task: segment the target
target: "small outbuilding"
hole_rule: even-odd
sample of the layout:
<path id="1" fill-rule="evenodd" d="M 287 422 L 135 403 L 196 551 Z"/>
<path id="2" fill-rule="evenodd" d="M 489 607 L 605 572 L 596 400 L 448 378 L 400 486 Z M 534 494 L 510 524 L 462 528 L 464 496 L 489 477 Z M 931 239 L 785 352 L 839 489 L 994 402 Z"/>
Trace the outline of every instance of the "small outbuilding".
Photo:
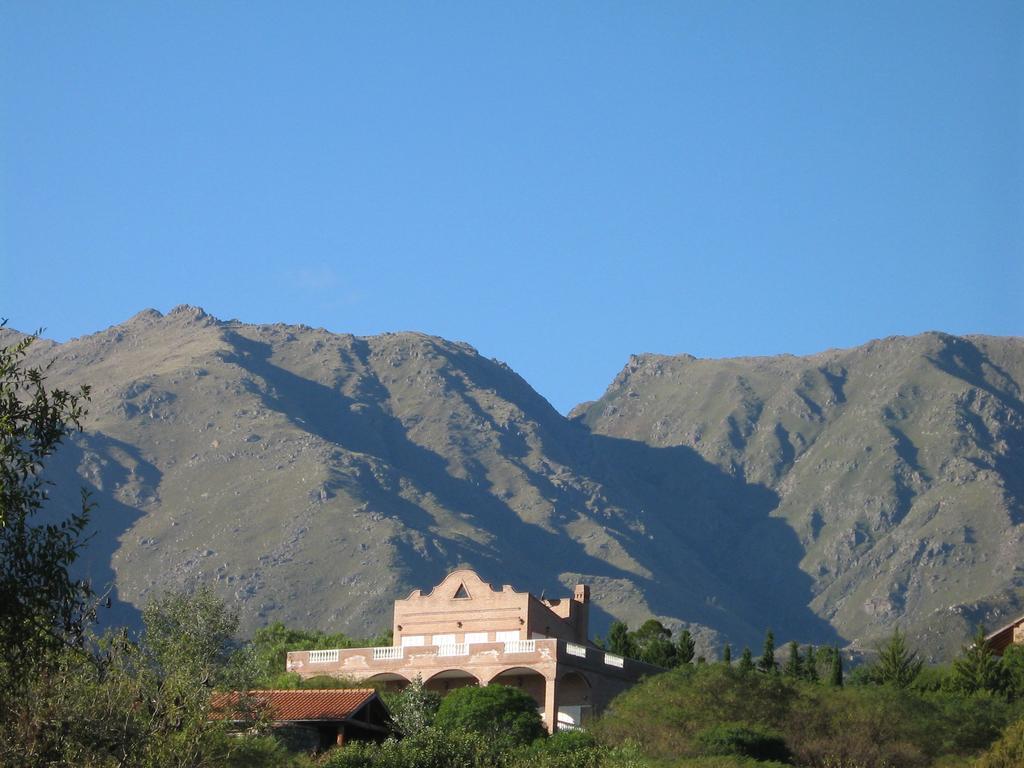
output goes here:
<path id="1" fill-rule="evenodd" d="M 354 689 L 251 690 L 244 695 L 238 691 L 216 694 L 212 701 L 213 717 L 228 719 L 242 727 L 256 721 L 269 721 L 277 734 L 294 749 L 321 750 L 353 740 L 381 741 L 391 733 L 389 712 L 375 689 Z"/>
<path id="2" fill-rule="evenodd" d="M 1021 616 L 1012 622 L 986 636 L 986 641 L 994 654 L 1001 656 L 1008 646 L 1015 644 L 1019 644 L 1024 643 L 1024 616 Z"/>

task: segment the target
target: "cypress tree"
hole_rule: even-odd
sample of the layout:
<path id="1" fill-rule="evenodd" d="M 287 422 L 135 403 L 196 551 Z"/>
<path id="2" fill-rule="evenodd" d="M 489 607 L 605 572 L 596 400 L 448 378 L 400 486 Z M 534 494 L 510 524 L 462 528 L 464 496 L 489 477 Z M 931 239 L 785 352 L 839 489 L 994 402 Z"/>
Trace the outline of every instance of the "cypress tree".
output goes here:
<path id="1" fill-rule="evenodd" d="M 895 628 L 893 634 L 887 644 L 878 648 L 879 657 L 873 669 L 873 677 L 877 682 L 901 688 L 907 688 L 918 675 L 923 665 L 923 659 L 918 658 L 917 650 L 911 651 L 906 645 L 906 636 L 900 633 L 898 628 Z"/>
<path id="2" fill-rule="evenodd" d="M 729 643 L 726 643 L 723 649 L 722 657 L 722 661 L 726 666 L 731 666 L 731 660 L 732 656 L 731 651 L 731 647 Z"/>
<path id="3" fill-rule="evenodd" d="M 738 668 L 741 673 L 745 673 L 752 672 L 755 668 L 752 658 L 752 654 L 749 647 L 744 647 L 740 660 L 738 664 Z"/>
<path id="4" fill-rule="evenodd" d="M 816 649 L 812 644 L 807 646 L 804 668 L 804 675 L 805 679 L 811 682 L 819 682 L 819 677 L 817 666 L 817 660 Z"/>
<path id="5" fill-rule="evenodd" d="M 766 673 L 773 673 L 777 672 L 777 665 L 775 661 L 775 651 L 774 636 L 773 632 L 769 629 L 766 634 L 762 655 L 757 664 L 758 669 Z"/>
<path id="6" fill-rule="evenodd" d="M 695 651 L 695 642 L 689 630 L 684 628 L 680 633 L 676 646 L 676 661 L 678 665 L 688 664 L 693 660 Z"/>
<path id="7" fill-rule="evenodd" d="M 629 633 L 627 625 L 620 621 L 614 621 L 610 627 L 608 636 L 606 641 L 607 649 L 614 654 L 635 659 L 638 654 L 633 640 Z"/>
<path id="8" fill-rule="evenodd" d="M 832 650 L 831 657 L 830 684 L 835 687 L 842 687 L 844 683 L 843 667 L 841 654 L 837 642 Z"/>
<path id="9" fill-rule="evenodd" d="M 798 643 L 794 640 L 789 643 L 789 656 L 786 664 L 784 668 L 784 675 L 789 678 L 796 680 L 802 678 L 804 674 L 803 669 L 803 661 L 800 656 Z"/>
<path id="10" fill-rule="evenodd" d="M 1002 692 L 1006 687 L 1007 677 L 999 659 L 996 658 L 986 640 L 984 628 L 979 626 L 972 645 L 963 647 L 961 657 L 953 661 L 953 685 L 958 689 L 969 694 L 981 691 L 996 693 Z"/>

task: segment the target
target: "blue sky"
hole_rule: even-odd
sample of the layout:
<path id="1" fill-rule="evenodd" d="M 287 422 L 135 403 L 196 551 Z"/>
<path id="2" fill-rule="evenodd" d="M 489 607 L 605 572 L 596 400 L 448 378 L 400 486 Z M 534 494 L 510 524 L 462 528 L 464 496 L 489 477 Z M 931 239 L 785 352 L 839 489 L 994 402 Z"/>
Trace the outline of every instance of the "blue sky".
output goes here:
<path id="1" fill-rule="evenodd" d="M 197 303 L 221 318 L 304 324 L 360 334 L 412 329 L 466 341 L 509 363 L 560 410 L 599 395 L 632 352 L 686 352 L 705 357 L 814 351 L 925 330 L 1024 335 L 1024 4 L 1018 2 L 832 3 L 826 2 L 444 3 L 5 2 L 0 9 L 0 314 L 21 330 L 44 326 L 59 340 L 100 330 L 145 308 Z"/>

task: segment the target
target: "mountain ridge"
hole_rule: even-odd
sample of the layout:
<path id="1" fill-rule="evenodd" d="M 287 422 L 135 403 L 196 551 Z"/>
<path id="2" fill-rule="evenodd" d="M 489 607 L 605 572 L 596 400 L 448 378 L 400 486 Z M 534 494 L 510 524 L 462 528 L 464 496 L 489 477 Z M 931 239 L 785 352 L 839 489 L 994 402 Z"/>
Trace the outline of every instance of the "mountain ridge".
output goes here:
<path id="1" fill-rule="evenodd" d="M 1021 494 L 1024 342 L 1015 338 L 932 333 L 886 339 L 810 355 L 701 360 L 692 356 L 633 355 L 599 400 L 578 405 L 565 418 L 506 364 L 481 356 L 471 345 L 413 332 L 360 337 L 295 325 L 249 325 L 182 304 L 166 315 L 148 309 L 113 327 L 62 343 L 40 341 L 31 348 L 34 363 L 52 358 L 51 384 L 93 383 L 95 393 L 86 429 L 54 466 L 58 504 L 83 481 L 98 495 L 97 543 L 85 566 L 116 583 L 123 614 L 160 589 L 208 582 L 240 604 L 246 630 L 275 619 L 366 634 L 385 627 L 392 597 L 434 583 L 450 568 L 469 564 L 490 580 L 553 593 L 583 578 L 593 583 L 597 626 L 654 615 L 695 632 L 706 651 L 726 640 L 752 646 L 769 625 L 778 636 L 864 647 L 899 623 L 935 654 L 957 647 L 977 619 L 995 620 L 1020 607 Z"/>

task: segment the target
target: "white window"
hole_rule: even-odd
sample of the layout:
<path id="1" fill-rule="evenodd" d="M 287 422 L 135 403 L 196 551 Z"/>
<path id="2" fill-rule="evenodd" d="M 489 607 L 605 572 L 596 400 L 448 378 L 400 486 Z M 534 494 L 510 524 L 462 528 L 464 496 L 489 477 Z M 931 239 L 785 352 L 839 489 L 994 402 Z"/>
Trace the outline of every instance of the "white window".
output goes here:
<path id="1" fill-rule="evenodd" d="M 454 634 L 439 634 L 437 635 L 433 635 L 431 645 L 437 646 L 454 645 L 456 641 Z"/>
<path id="2" fill-rule="evenodd" d="M 500 631 L 496 632 L 496 642 L 512 642 L 520 639 L 520 632 L 516 629 L 511 631 Z"/>
<path id="3" fill-rule="evenodd" d="M 414 636 L 403 636 L 401 640 L 401 647 L 416 647 L 425 645 L 425 637 L 421 635 L 416 635 Z"/>
<path id="4" fill-rule="evenodd" d="M 488 642 L 488 632 L 469 632 L 465 634 L 465 643 L 468 644 L 484 643 Z"/>

